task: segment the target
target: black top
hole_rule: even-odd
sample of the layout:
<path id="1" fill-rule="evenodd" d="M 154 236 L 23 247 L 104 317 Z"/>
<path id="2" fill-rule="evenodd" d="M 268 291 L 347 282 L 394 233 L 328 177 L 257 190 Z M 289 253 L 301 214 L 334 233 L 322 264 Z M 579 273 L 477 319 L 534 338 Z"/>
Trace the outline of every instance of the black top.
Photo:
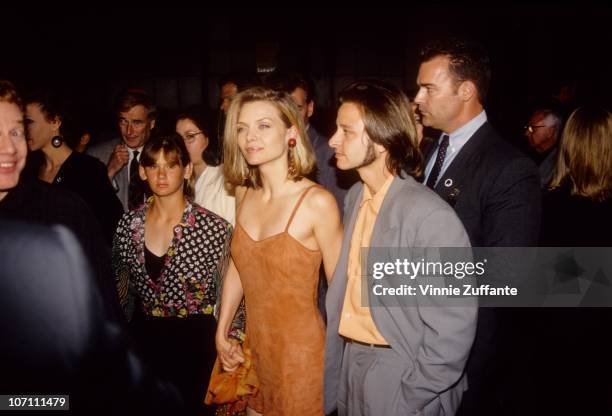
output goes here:
<path id="1" fill-rule="evenodd" d="M 531 344 L 532 361 L 529 367 L 534 376 L 533 382 L 537 389 L 541 411 L 533 414 L 610 414 L 612 407 L 608 400 L 612 385 L 609 375 L 612 370 L 612 359 L 609 354 L 612 349 L 612 312 L 611 308 L 577 307 L 573 308 L 543 308 L 530 311 L 530 318 L 535 324 L 534 331 L 535 337 Z M 566 182 L 561 187 L 544 192 L 540 245 L 546 247 L 612 247 L 612 200 L 598 202 L 582 196 L 571 195 L 570 183 Z M 577 277 L 564 277 L 568 283 L 572 278 L 582 280 L 581 287 L 588 283 L 588 276 Z"/>
<path id="2" fill-rule="evenodd" d="M 110 316 L 118 320 L 121 315 L 118 303 L 116 288 L 114 284 L 110 259 L 110 251 L 101 235 L 100 227 L 88 206 L 76 195 L 45 183 L 37 179 L 28 180 L 23 178 L 18 185 L 10 191 L 0 202 L 0 219 L 20 221 L 45 225 L 59 224 L 67 226 L 77 237 L 90 263 Z"/>
<path id="3" fill-rule="evenodd" d="M 166 255 L 158 256 L 151 252 L 144 244 L 145 262 L 145 267 L 149 276 L 154 282 L 158 282 L 166 259 Z"/>
<path id="4" fill-rule="evenodd" d="M 569 183 L 565 183 L 563 186 L 550 191 L 545 192 L 543 200 L 542 223 L 540 241 L 540 246 L 557 247 L 607 247 L 612 246 L 612 199 L 600 202 L 594 201 L 586 197 L 571 195 L 571 189 Z"/>
<path id="5" fill-rule="evenodd" d="M 78 195 L 89 207 L 100 224 L 105 240 L 110 247 L 119 220 L 123 213 L 123 208 L 108 178 L 106 168 L 102 162 L 92 156 L 74 151 L 65 161 L 51 184 L 62 187 Z M 37 177 L 40 167 L 44 160 L 43 155 L 32 155 L 28 161 L 27 174 Z"/>

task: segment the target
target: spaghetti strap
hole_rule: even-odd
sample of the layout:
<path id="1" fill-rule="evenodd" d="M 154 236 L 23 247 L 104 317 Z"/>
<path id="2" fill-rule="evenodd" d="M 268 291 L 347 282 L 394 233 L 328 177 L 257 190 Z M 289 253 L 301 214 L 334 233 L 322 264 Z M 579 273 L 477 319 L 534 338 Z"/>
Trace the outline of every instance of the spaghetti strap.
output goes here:
<path id="1" fill-rule="evenodd" d="M 284 231 L 285 233 L 289 231 L 288 230 L 296 213 L 304 198 L 309 191 L 315 187 L 319 186 L 315 184 L 311 186 L 304 190 L 297 202 L 289 219 Z"/>

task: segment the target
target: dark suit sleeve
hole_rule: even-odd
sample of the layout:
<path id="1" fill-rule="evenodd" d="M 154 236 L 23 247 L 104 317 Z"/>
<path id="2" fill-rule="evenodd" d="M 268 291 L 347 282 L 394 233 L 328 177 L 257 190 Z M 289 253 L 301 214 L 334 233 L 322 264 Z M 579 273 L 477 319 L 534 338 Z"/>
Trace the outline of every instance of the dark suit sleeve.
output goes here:
<path id="1" fill-rule="evenodd" d="M 114 234 L 116 230 L 118 222 L 123 213 L 123 208 L 108 178 L 105 166 L 97 160 L 87 159 L 88 164 L 84 164 L 86 171 L 81 173 L 85 176 L 83 184 L 81 187 L 81 196 L 90 207 L 98 220 L 102 229 L 104 238 L 109 246 L 112 244 Z"/>
<path id="2" fill-rule="evenodd" d="M 51 213 L 47 222 L 65 225 L 75 234 L 90 264 L 99 289 L 102 295 L 108 316 L 114 320 L 121 321 L 121 315 L 112 275 L 110 247 L 104 240 L 99 222 L 88 205 L 77 195 L 54 187 L 47 187 L 45 198 L 40 203 Z"/>
<path id="3" fill-rule="evenodd" d="M 0 226 L 0 250 L 10 261 L 0 262 L 0 312 L 5 319 L 0 322 L 0 332 L 5 336 L 0 346 L 0 365 L 2 372 L 0 379 L 0 391 L 13 392 L 34 392 L 38 394 L 66 394 L 70 396 L 70 410 L 75 414 L 123 414 L 127 411 L 134 414 L 163 412 L 169 414 L 175 413 L 180 401 L 175 388 L 157 380 L 132 351 L 120 326 L 106 320 L 104 306 L 81 245 L 70 231 L 62 226 L 48 227 L 2 222 Z"/>
<path id="4" fill-rule="evenodd" d="M 528 158 L 516 158 L 505 166 L 495 179 L 484 203 L 482 220 L 483 240 L 482 245 L 486 247 L 524 247 L 537 245 L 540 223 L 541 203 L 540 178 L 535 166 Z"/>

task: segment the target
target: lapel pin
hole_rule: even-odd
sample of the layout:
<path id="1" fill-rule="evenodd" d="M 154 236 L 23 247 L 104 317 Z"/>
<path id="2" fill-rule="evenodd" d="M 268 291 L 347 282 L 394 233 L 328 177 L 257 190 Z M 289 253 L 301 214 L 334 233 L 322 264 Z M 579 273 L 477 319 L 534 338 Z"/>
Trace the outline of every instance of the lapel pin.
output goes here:
<path id="1" fill-rule="evenodd" d="M 453 184 L 453 180 L 449 178 L 447 178 L 444 183 L 445 187 L 451 187 Z"/>
<path id="2" fill-rule="evenodd" d="M 449 204 L 450 205 L 454 207 L 457 201 L 460 191 L 458 188 L 453 188 L 449 193 L 446 199 L 446 200 Z"/>

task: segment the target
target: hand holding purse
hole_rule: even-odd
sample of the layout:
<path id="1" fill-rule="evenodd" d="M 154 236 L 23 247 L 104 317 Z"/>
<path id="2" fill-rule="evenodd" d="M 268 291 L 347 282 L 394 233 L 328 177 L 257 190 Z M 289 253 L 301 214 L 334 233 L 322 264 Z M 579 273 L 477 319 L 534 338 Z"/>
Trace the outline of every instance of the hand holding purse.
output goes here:
<path id="1" fill-rule="evenodd" d="M 230 404 L 233 411 L 240 411 L 246 408 L 249 397 L 256 396 L 259 390 L 259 381 L 253 365 L 252 357 L 252 353 L 248 346 L 248 338 L 242 343 L 242 351 L 245 359 L 234 372 L 225 372 L 218 356 L 216 358 L 205 399 L 204 403 L 208 405 L 215 404 Z"/>

